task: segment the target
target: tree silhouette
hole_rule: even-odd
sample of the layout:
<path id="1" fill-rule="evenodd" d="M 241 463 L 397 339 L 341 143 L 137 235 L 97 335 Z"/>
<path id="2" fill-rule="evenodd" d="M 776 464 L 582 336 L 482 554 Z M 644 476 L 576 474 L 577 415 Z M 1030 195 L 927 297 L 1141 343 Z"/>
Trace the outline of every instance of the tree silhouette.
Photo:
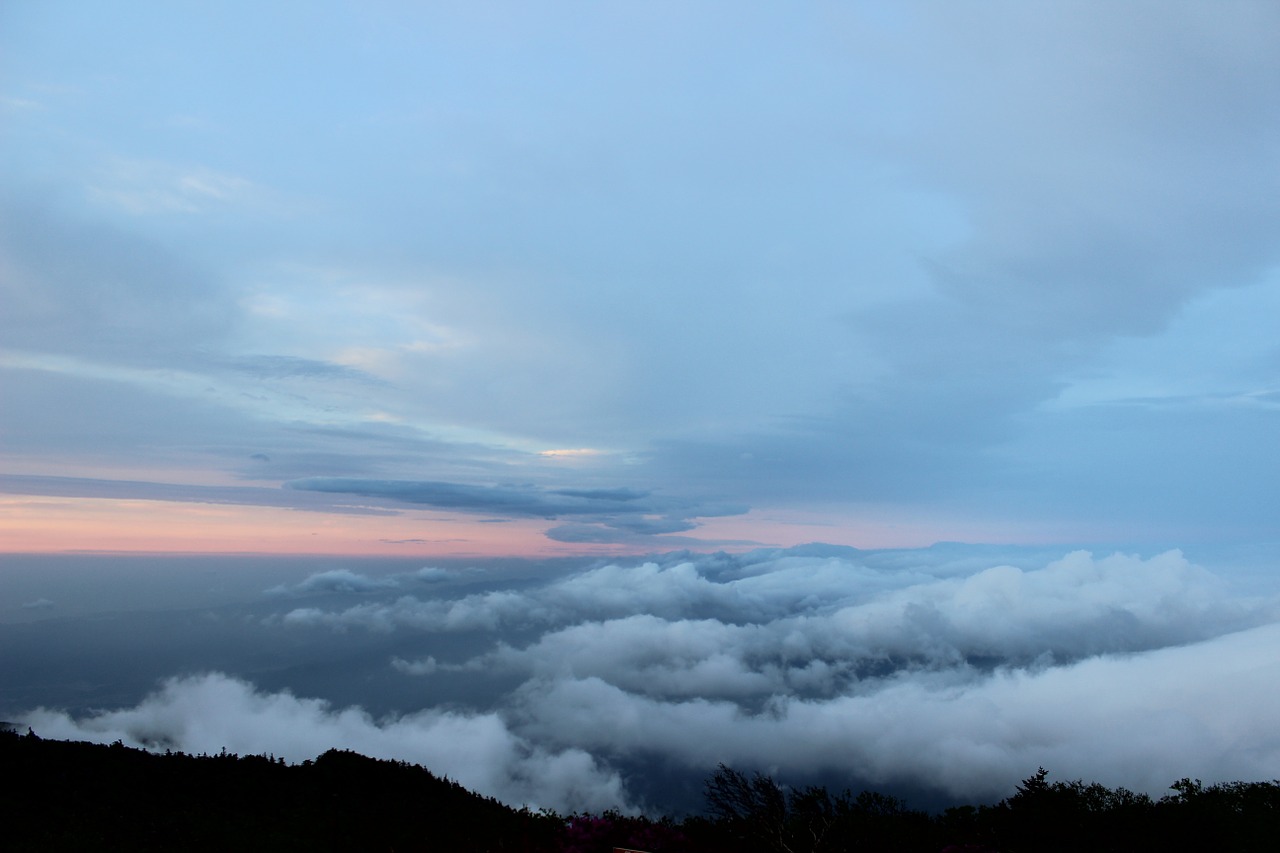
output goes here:
<path id="1" fill-rule="evenodd" d="M 608 812 L 567 817 L 509 807 L 409 763 L 368 758 L 350 751 L 331 750 L 294 766 L 268 755 L 151 753 L 116 743 L 105 745 L 48 740 L 0 730 L 0 836 L 5 851 L 159 851 L 163 850 L 382 851 L 526 851 L 530 853 L 598 853 L 617 846 L 661 853 L 842 853 L 1020 853 L 1024 851 L 1124 851 L 1130 853 L 1210 850 L 1272 853 L 1280 836 L 1280 781 L 1208 784 L 1181 778 L 1162 799 L 1080 780 L 1051 782 L 1043 768 L 1020 783 L 1010 797 L 994 805 L 958 806 L 933 816 L 910 809 L 899 800 L 873 791 L 832 793 L 820 786 L 790 788 L 761 773 L 748 775 L 721 764 L 705 783 L 707 814 L 676 821 Z"/>

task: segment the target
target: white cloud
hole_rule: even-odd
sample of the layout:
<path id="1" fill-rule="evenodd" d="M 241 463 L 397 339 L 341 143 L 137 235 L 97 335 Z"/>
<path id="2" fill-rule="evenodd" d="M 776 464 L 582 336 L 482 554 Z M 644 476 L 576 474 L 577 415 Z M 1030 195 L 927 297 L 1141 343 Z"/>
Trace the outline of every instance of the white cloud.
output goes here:
<path id="1" fill-rule="evenodd" d="M 674 555 L 633 565 L 614 563 L 532 582 L 529 573 L 488 575 L 482 594 L 439 583 L 405 595 L 408 585 L 442 579 L 438 569 L 392 574 L 379 581 L 348 571 L 319 572 L 291 590 L 358 592 L 366 599 L 351 608 L 294 607 L 262 627 L 306 625 L 387 632 L 389 678 L 420 679 L 423 710 L 382 719 L 287 693 L 263 693 L 228 675 L 174 679 L 135 707 L 76 719 L 44 709 L 25 716 L 43 736 L 115 739 L 205 751 L 274 752 L 297 761 L 334 746 L 416 761 L 508 801 L 567 807 L 631 806 L 639 797 L 624 787 L 620 768 L 651 760 L 697 779 L 721 761 L 775 772 L 796 783 L 842 773 L 858 784 L 923 786 L 964 798 L 998 798 L 1042 764 L 1056 774 L 1157 792 L 1182 775 L 1218 780 L 1271 777 L 1280 753 L 1273 722 L 1280 709 L 1280 683 L 1273 651 L 1280 639 L 1280 612 L 1274 599 L 1244 597 L 1175 550 L 1148 557 L 1075 551 L 1060 558 L 950 549 L 889 553 L 801 549 L 740 555 Z"/>
<path id="2" fill-rule="evenodd" d="M 427 565 L 415 571 L 373 577 L 347 569 L 336 569 L 312 574 L 296 584 L 275 586 L 265 591 L 266 595 L 307 595 L 331 593 L 370 593 L 393 590 L 405 587 L 424 586 L 437 583 L 453 578 L 456 574 L 449 570 Z"/>
<path id="3" fill-rule="evenodd" d="M 519 733 L 535 743 L 585 750 L 599 757 L 651 755 L 701 774 L 720 761 L 763 767 L 799 780 L 821 773 L 848 772 L 867 783 L 925 785 L 961 797 L 999 797 L 1042 763 L 1055 772 L 1158 792 L 1181 775 L 1226 779 L 1265 776 L 1280 747 L 1268 721 L 1280 708 L 1269 649 L 1280 634 L 1276 601 L 1236 597 L 1221 579 L 1172 550 L 1149 558 L 1118 553 L 1098 558 L 1082 550 L 1031 568 L 925 552 L 827 557 L 771 552 L 742 556 L 715 555 L 590 569 L 527 590 L 499 590 L 452 600 L 408 597 L 335 611 L 293 611 L 290 620 L 411 632 L 492 631 L 497 646 L 469 659 L 393 659 L 398 672 L 427 679 L 460 672 L 518 677 L 523 684 L 500 701 Z M 527 642 L 510 640 L 512 629 L 535 634 Z"/>
<path id="4" fill-rule="evenodd" d="M 1275 609 L 1266 603 L 1235 600 L 1220 580 L 1173 550 L 1148 559 L 1119 553 L 1099 558 L 1080 550 L 1032 571 L 1005 564 L 972 570 L 968 575 L 940 577 L 924 563 L 886 570 L 855 558 L 825 558 L 782 555 L 745 557 L 709 556 L 628 565 L 606 564 L 526 590 L 494 590 L 453 599 L 402 596 L 390 601 L 373 601 L 337 611 L 299 607 L 284 616 L 289 622 L 391 630 L 400 627 L 431 631 L 488 630 L 538 626 L 545 630 L 605 623 L 621 633 L 664 631 L 672 624 L 700 618 L 763 629 L 772 642 L 800 643 L 807 655 L 892 656 L 950 661 L 973 655 L 1028 660 L 1050 653 L 1068 659 L 1108 651 L 1131 651 L 1200 639 L 1267 620 Z M 633 615 L 658 618 L 626 621 Z"/>
<path id="5" fill-rule="evenodd" d="M 748 714 L 731 702 L 700 699 L 667 701 L 636 695 L 597 678 L 534 681 L 522 691 L 523 731 L 540 742 L 571 744 L 602 754 L 652 751 L 702 771 L 718 762 L 770 768 L 788 778 L 803 779 L 821 771 L 850 773 L 871 782 L 936 786 L 958 797 L 1000 797 L 1042 764 L 1061 778 L 1082 778 L 1159 793 L 1186 774 L 1212 780 L 1272 778 L 1280 764 L 1280 739 L 1272 722 L 1280 709 L 1280 666 L 1272 653 L 1280 639 L 1280 625 L 1270 625 L 1191 645 L 1126 656 L 1110 655 L 1043 670 L 1006 669 L 982 676 L 963 670 L 925 676 L 913 672 L 891 678 L 870 693 L 815 700 L 779 698 L 759 713 Z"/>
<path id="6" fill-rule="evenodd" d="M 97 713 L 80 719 L 42 708 L 28 713 L 24 720 L 43 737 L 108 742 L 118 739 L 135 746 L 212 753 L 223 749 L 242 754 L 274 753 L 294 763 L 314 757 L 330 748 L 349 748 L 369 756 L 417 762 L 470 788 L 513 804 L 571 810 L 616 807 L 630 809 L 620 778 L 578 748 L 546 750 L 513 733 L 498 713 L 467 714 L 433 709 L 377 721 L 357 707 L 334 709 L 321 700 L 296 697 L 288 692 L 262 693 L 246 682 L 218 673 L 172 679 L 133 708 Z"/>
<path id="7" fill-rule="evenodd" d="M 694 606 L 733 595 L 731 590 L 703 579 L 692 564 L 683 562 L 665 567 L 650 563 L 629 567 L 612 564 L 577 574 L 528 593 L 502 590 L 469 595 L 456 600 L 428 599 L 402 596 L 391 602 L 373 602 L 334 612 L 313 608 L 298 608 L 284 615 L 285 621 L 300 624 L 326 624 L 342 627 L 367 627 L 385 631 L 401 626 L 427 630 L 486 630 L 533 625 L 545 625 L 593 615 L 654 611 L 670 615 L 686 612 Z"/>
<path id="8" fill-rule="evenodd" d="M 338 569 L 312 574 L 299 583 L 287 587 L 281 584 L 266 591 L 269 595 L 303 595 L 319 593 L 364 593 L 393 588 L 400 586 L 395 578 L 374 578 L 346 569 Z"/>

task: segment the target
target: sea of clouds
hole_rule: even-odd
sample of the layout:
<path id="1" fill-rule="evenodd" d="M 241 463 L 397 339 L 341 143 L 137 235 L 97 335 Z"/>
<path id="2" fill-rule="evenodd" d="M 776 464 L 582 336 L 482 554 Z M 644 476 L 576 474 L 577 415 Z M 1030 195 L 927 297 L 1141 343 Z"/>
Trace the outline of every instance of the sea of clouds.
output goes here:
<path id="1" fill-rule="evenodd" d="M 1043 764 L 1058 778 L 1083 778 L 1158 794 L 1183 775 L 1218 780 L 1280 777 L 1280 606 L 1275 598 L 1246 595 L 1176 551 L 1147 556 L 1076 551 L 1034 563 L 942 551 L 869 552 L 812 547 L 737 555 L 674 554 L 642 561 L 616 561 L 530 582 L 449 585 L 459 572 L 437 568 L 375 577 L 343 569 L 272 588 L 261 597 L 271 611 L 258 619 L 285 644 L 321 632 L 376 632 L 404 639 L 405 653 L 390 654 L 383 664 L 398 677 L 422 682 L 422 708 L 383 716 L 282 690 L 263 690 L 233 672 L 203 672 L 171 677 L 135 706 L 76 715 L 42 706 L 21 718 L 42 736 L 107 741 L 195 752 L 269 753 L 299 762 L 334 746 L 418 763 L 507 802 L 564 810 L 641 810 L 670 805 L 636 774 L 644 766 L 699 780 L 720 762 L 801 783 L 811 780 L 934 792 L 962 801 L 999 799 Z M 464 701 L 443 689 L 444 678 L 498 685 L 480 701 Z M 449 644 L 449 636 L 465 634 L 483 643 Z"/>

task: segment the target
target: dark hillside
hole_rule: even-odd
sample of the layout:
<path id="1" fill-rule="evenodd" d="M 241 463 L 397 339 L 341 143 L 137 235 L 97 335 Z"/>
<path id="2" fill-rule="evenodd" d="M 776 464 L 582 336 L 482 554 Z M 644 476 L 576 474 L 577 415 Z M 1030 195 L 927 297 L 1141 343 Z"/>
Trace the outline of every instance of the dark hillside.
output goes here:
<path id="1" fill-rule="evenodd" d="M 993 806 L 953 808 L 932 816 L 878 792 L 832 793 L 821 787 L 788 788 L 761 774 L 749 776 L 722 765 L 706 782 L 709 817 L 690 817 L 681 823 L 615 814 L 559 816 L 514 809 L 473 793 L 418 766 L 332 750 L 297 766 L 264 756 L 156 754 L 123 746 L 57 741 L 0 729 L 0 843 L 6 851 L 226 851 L 558 851 L 562 853 L 607 853 L 616 846 L 660 853 L 826 853 L 881 851 L 900 853 L 1003 853 L 1088 850 L 1127 853 L 1186 851 L 1271 851 L 1280 849 L 1280 782 L 1242 782 L 1208 785 L 1184 778 L 1160 799 L 1080 781 L 1049 782 L 1044 770 L 1023 781 L 1012 796 Z"/>
<path id="2" fill-rule="evenodd" d="M 554 849 L 562 824 L 557 818 L 514 809 L 475 794 L 420 767 L 333 750 L 298 766 L 261 756 L 154 754 L 124 746 L 54 741 L 0 731 L 0 805 L 5 849 L 12 851 L 90 850 L 238 850 L 257 849 L 311 851 L 384 850 L 481 851 Z"/>

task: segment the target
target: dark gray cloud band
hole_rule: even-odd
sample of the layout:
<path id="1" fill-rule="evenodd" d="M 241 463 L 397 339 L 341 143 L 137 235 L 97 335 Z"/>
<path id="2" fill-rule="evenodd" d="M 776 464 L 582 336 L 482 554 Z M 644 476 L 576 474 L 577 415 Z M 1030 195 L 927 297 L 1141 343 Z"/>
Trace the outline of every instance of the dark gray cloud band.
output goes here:
<path id="1" fill-rule="evenodd" d="M 279 507 L 293 509 L 364 515 L 396 515 L 400 512 L 393 508 L 372 506 L 309 495 L 293 495 L 274 488 L 251 486 L 221 486 L 37 475 L 0 474 L 0 493 L 29 495 L 127 500 L 141 500 Z"/>
<path id="2" fill-rule="evenodd" d="M 349 494 L 445 509 L 515 517 L 551 519 L 570 518 L 575 522 L 558 526 L 546 532 L 550 538 L 565 542 L 642 542 L 661 535 L 668 548 L 673 543 L 665 534 L 686 532 L 697 528 L 696 518 L 740 515 L 749 509 L 744 505 L 728 503 L 703 503 L 666 497 L 647 491 L 628 489 L 545 488 L 527 484 L 485 486 L 450 482 L 314 477 L 287 482 L 286 487 L 297 491 Z M 705 545 L 702 540 L 687 540 Z"/>

